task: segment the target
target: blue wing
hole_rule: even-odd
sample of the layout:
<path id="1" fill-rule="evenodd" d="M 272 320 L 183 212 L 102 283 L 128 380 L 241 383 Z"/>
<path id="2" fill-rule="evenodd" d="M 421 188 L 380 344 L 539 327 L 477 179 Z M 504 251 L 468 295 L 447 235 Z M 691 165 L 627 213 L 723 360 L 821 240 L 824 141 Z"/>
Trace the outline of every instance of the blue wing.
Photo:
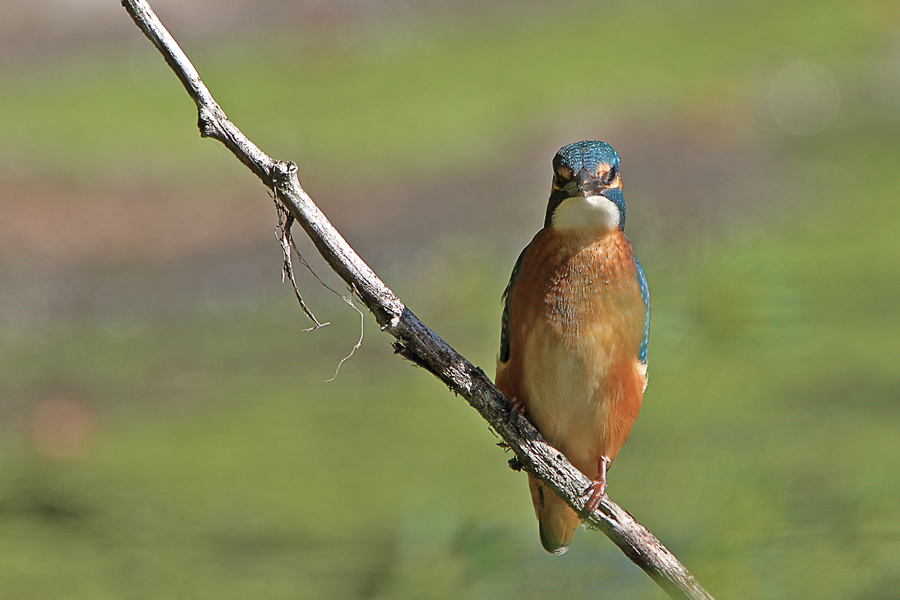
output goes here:
<path id="1" fill-rule="evenodd" d="M 524 257 L 530 245 L 530 244 L 522 250 L 517 259 L 511 274 L 509 282 L 502 295 L 503 308 L 501 322 L 500 361 L 504 363 L 508 362 L 510 358 L 509 319 L 510 308 L 509 307 L 509 297 L 510 293 L 519 273 Z"/>
<path id="2" fill-rule="evenodd" d="M 644 331 L 639 350 L 638 357 L 641 362 L 646 364 L 650 332 L 650 305 L 649 290 L 646 278 L 642 267 L 635 257 L 636 275 L 645 311 Z"/>

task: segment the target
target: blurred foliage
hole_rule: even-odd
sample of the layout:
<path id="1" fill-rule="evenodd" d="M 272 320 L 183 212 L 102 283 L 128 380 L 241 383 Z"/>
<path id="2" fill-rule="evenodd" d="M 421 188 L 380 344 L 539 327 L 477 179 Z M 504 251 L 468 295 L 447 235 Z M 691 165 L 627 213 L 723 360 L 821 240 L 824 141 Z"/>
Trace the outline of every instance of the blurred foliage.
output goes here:
<path id="1" fill-rule="evenodd" d="M 880 13 L 889 12 L 890 2 L 766 2 L 562 3 L 512 12 L 510 6 L 478 19 L 452 13 L 419 23 L 400 23 L 336 36 L 310 31 L 272 34 L 263 40 L 232 40 L 193 49 L 189 31 L 175 33 L 227 113 L 249 136 L 275 156 L 290 157 L 310 171 L 328 176 L 387 177 L 397 168 L 422 175 L 496 164 L 501 149 L 516 143 L 549 114 L 614 115 L 619 118 L 669 115 L 685 118 L 729 115 L 733 127 L 752 127 L 739 115 L 757 101 L 758 86 L 768 84 L 772 68 L 800 56 L 812 57 L 840 75 L 858 75 L 859 53 L 872 51 L 882 39 Z M 153 47 L 141 38 L 128 55 L 100 56 L 86 65 L 82 59 L 43 69 L 7 70 L 0 88 L 0 157 L 8 168 L 26 167 L 69 177 L 196 177 L 198 172 L 212 178 L 233 167 L 221 147 L 185 142 L 197 138 L 187 96 Z"/>
<path id="2" fill-rule="evenodd" d="M 658 535 L 717 598 L 886 599 L 900 595 L 900 436 L 897 293 L 900 289 L 899 118 L 880 66 L 900 22 L 890 2 L 755 2 L 624 3 L 504 12 L 474 25 L 452 18 L 396 30 L 374 28 L 340 40 L 279 35 L 243 46 L 187 48 L 230 116 L 266 149 L 325 176 L 397 177 L 396 171 L 443 174 L 490 167 L 498 150 L 527 137 L 545 113 L 724 122 L 736 136 L 763 135 L 785 159 L 799 185 L 772 189 L 764 220 L 727 231 L 711 231 L 641 255 L 652 289 L 654 316 L 646 406 L 611 475 L 611 495 Z M 370 322 L 364 347 L 333 383 L 323 383 L 356 335 L 354 315 L 322 331 L 304 334 L 289 297 L 229 320 L 165 321 L 121 334 L 78 322 L 32 338 L 3 337 L 0 347 L 0 598 L 536 598 L 557 597 L 662 598 L 662 592 L 598 533 L 579 534 L 570 554 L 558 559 L 540 551 L 524 477 L 507 469 L 504 455 L 480 418 L 426 374 L 391 357 L 387 340 Z M 184 93 L 144 42 L 131 55 L 4 74 L 0 95 L 0 159 L 12 170 L 65 178 L 121 177 L 214 178 L 239 169 L 216 144 L 181 143 L 196 138 Z M 499 296 L 515 255 L 486 260 L 481 248 L 467 242 L 440 248 L 451 281 L 439 298 L 420 281 L 401 281 L 409 306 L 460 350 L 491 373 L 497 343 Z M 798 56 L 825 65 L 840 83 L 845 105 L 832 127 L 811 137 L 785 137 L 765 115 L 765 90 L 775 70 Z M 74 432 L 55 422 L 54 412 L 80 415 Z"/>

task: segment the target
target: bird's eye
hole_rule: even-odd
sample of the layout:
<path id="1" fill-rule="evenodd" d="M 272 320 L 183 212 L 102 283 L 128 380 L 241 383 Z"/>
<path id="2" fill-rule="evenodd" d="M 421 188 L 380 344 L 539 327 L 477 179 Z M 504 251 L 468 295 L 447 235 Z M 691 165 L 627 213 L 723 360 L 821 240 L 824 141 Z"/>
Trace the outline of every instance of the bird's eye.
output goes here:
<path id="1" fill-rule="evenodd" d="M 617 175 L 617 168 L 614 166 L 612 166 L 607 173 L 603 180 L 605 184 L 609 184 L 613 182 Z"/>

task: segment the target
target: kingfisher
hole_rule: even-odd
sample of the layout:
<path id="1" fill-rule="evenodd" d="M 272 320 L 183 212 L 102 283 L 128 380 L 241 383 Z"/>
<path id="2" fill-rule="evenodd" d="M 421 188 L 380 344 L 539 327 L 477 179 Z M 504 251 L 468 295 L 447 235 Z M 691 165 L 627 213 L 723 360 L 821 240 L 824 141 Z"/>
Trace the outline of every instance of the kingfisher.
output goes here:
<path id="1" fill-rule="evenodd" d="M 582 141 L 562 147 L 554 157 L 552 185 L 544 225 L 518 257 L 503 296 L 500 350 L 495 384 L 538 429 L 547 442 L 563 453 L 574 466 L 593 480 L 586 509 L 593 512 L 607 492 L 607 471 L 630 433 L 640 409 L 647 382 L 647 354 L 650 326 L 649 291 L 644 273 L 624 232 L 626 212 L 617 152 L 603 141 Z M 543 547 L 554 555 L 567 552 L 580 521 L 579 515 L 554 492 L 529 474 L 529 484 Z"/>

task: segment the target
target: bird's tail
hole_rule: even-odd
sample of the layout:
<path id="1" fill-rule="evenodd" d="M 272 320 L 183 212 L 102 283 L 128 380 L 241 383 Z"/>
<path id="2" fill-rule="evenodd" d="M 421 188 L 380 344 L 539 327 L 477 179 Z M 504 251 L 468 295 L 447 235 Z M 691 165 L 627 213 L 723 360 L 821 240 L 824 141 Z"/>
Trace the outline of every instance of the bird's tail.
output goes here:
<path id="1" fill-rule="evenodd" d="M 558 555 L 564 554 L 567 550 L 581 521 L 576 512 L 570 507 L 551 489 L 529 475 L 529 483 L 533 503 L 539 523 L 541 543 L 546 551 Z"/>

